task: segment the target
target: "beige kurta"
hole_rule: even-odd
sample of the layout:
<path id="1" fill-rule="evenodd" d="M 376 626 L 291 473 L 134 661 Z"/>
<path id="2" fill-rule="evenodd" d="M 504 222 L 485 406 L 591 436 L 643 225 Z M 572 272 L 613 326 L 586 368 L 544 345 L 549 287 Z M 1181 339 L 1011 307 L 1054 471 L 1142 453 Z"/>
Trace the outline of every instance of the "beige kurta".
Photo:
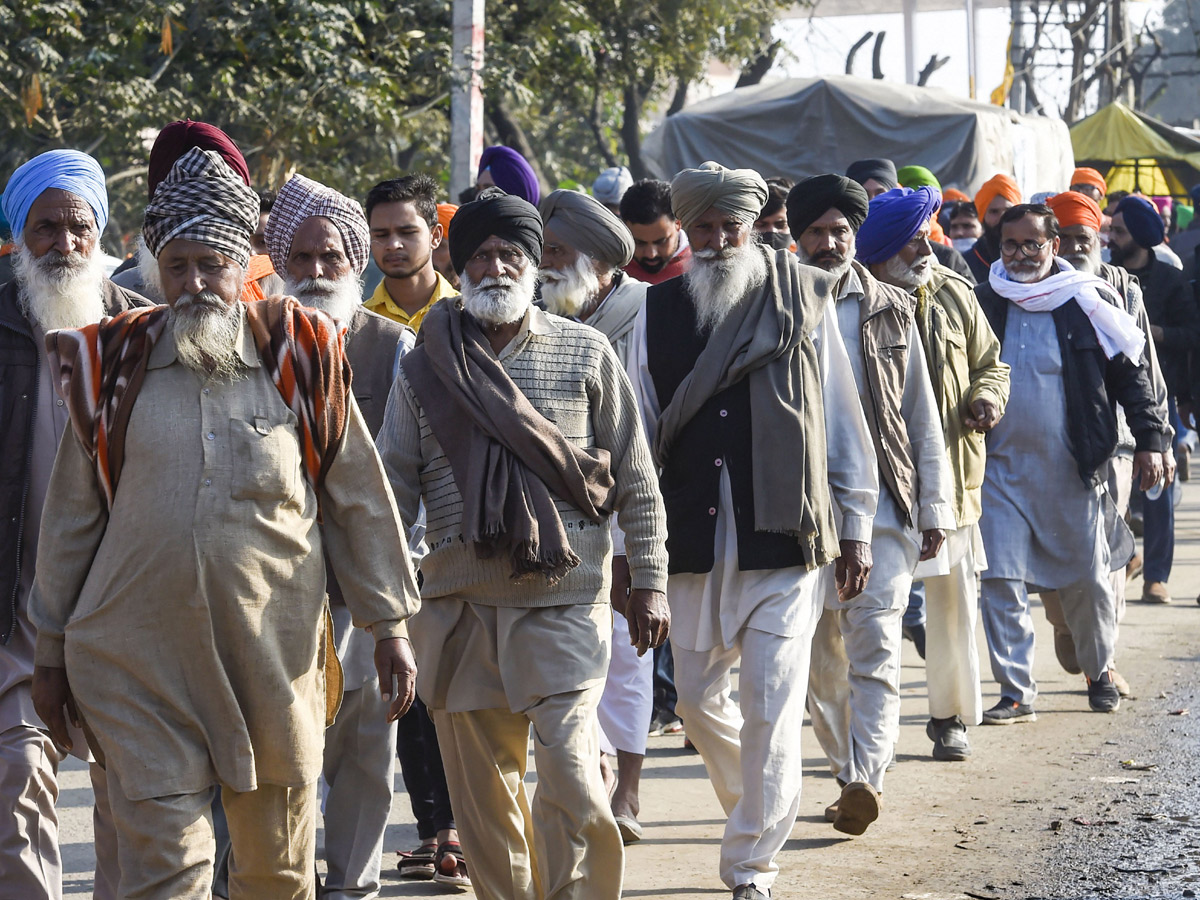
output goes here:
<path id="1" fill-rule="evenodd" d="M 408 550 L 389 484 L 357 407 L 352 402 L 345 437 L 320 495 L 325 526 L 316 525 L 317 499 L 302 470 L 295 418 L 262 366 L 244 319 L 239 348 L 247 369 L 237 380 L 203 379 L 177 361 L 173 333 L 168 329 L 155 347 L 128 427 L 125 463 L 110 515 L 103 509 L 94 469 L 72 431 L 64 436 L 48 492 L 30 612 L 38 631 L 37 664 L 64 666 L 80 708 L 131 800 L 194 792 L 218 782 L 243 793 L 265 783 L 294 787 L 314 782 L 321 771 L 325 705 L 320 636 L 325 584 L 322 538 L 357 626 L 372 625 L 375 639 L 404 635 L 404 620 L 419 605 Z"/>

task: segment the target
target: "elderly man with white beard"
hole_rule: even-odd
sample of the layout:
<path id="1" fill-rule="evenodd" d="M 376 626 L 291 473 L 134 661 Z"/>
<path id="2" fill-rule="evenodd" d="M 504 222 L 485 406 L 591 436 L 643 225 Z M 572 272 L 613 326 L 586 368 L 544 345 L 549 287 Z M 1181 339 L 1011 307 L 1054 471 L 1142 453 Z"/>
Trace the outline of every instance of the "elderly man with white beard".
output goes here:
<path id="1" fill-rule="evenodd" d="M 1097 713 L 1117 710 L 1121 698 L 1111 675 L 1116 634 L 1116 606 L 1110 579 L 1110 550 L 1105 526 L 1106 494 L 1103 486 L 1118 439 L 1115 409 L 1119 402 L 1135 441 L 1134 476 L 1146 490 L 1164 478 L 1162 454 L 1170 450 L 1170 428 L 1157 402 L 1146 356 L 1146 337 L 1110 283 L 1059 260 L 1059 224 L 1048 206 L 1021 203 L 1005 212 L 999 223 L 1001 257 L 992 265 L 988 282 L 974 287 L 979 303 L 1001 345 L 1001 360 L 1010 365 L 1010 395 L 1003 420 L 989 433 L 980 525 L 988 564 L 981 583 L 981 610 L 994 676 L 1001 686 L 1001 700 L 984 714 L 985 723 L 1005 725 L 1035 720 L 1036 685 L 1032 673 L 1034 639 L 1027 590 L 1057 590 L 1087 685 L 1089 705 Z"/>
<path id="2" fill-rule="evenodd" d="M 1059 256 L 1079 271 L 1100 277 L 1116 288 L 1126 311 L 1137 319 L 1138 325 L 1146 336 L 1146 354 L 1160 415 L 1167 419 L 1167 391 L 1139 282 L 1123 268 L 1102 262 L 1100 237 L 1103 215 L 1092 195 L 1067 190 L 1049 198 L 1046 204 L 1054 213 L 1059 225 L 1061 242 Z M 1118 439 L 1117 450 L 1111 460 L 1107 488 L 1116 508 L 1116 518 L 1123 521 L 1129 509 L 1135 442 L 1123 415 L 1117 414 Z M 1081 674 L 1072 635 L 1056 591 L 1041 593 L 1044 610 L 1053 627 L 1055 653 L 1060 664 L 1069 674 Z M 1126 607 L 1126 569 L 1118 564 L 1110 576 L 1114 594 L 1117 624 L 1123 620 Z M 1131 689 L 1114 667 L 1109 674 L 1122 697 L 1131 696 Z M 1173 453 L 1163 454 L 1163 462 L 1167 483 L 1173 480 L 1175 458 Z M 1124 535 L 1124 526 L 1117 527 Z"/>
<path id="3" fill-rule="evenodd" d="M 799 808 L 802 762 L 800 744 L 811 641 L 820 612 L 820 569 L 835 562 L 837 587 L 847 600 L 863 591 L 871 565 L 869 539 L 878 493 L 875 457 L 831 301 L 836 280 L 817 268 L 802 266 L 788 250 L 772 250 L 754 241 L 752 226 L 768 196 L 767 185 L 758 173 L 708 163 L 675 175 L 670 198 L 693 247 L 693 264 L 685 276 L 651 287 L 635 327 L 635 385 L 660 472 L 668 523 L 669 583 L 678 710 L 728 817 L 720 857 L 720 875 L 737 900 L 767 898 L 778 873 L 776 858 L 790 834 Z M 740 662 L 740 708 L 732 699 L 731 671 Z M 839 541 L 834 502 L 844 514 Z"/>
<path id="4" fill-rule="evenodd" d="M 0 803 L 11 812 L 0 819 L 0 882 L 6 895 L 34 898 L 59 898 L 63 892 L 55 804 L 58 768 L 68 751 L 86 761 L 90 756 L 83 736 L 76 731 L 66 743 L 57 746 L 34 708 L 31 694 L 36 632 L 29 618 L 29 596 L 34 582 L 40 525 L 55 455 L 68 420 L 64 402 L 58 398 L 44 341 L 47 331 L 86 325 L 149 302 L 105 279 L 99 240 L 109 216 L 104 174 L 96 160 L 77 151 L 54 150 L 34 158 L 15 170 L 1 201 L 6 219 L 13 222 L 15 277 L 0 289 L 0 424 L 0 466 L 0 545 L 4 562 L 0 567 L 0 596 L 5 597 L 0 615 Z M 116 897 L 115 841 L 110 824 L 104 768 L 93 761 L 90 767 L 96 802 L 94 825 L 97 853 L 95 896 L 101 900 Z"/>
<path id="5" fill-rule="evenodd" d="M 451 261 L 462 279 L 462 297 L 436 303 L 424 319 L 418 347 L 402 361 L 378 443 L 403 514 L 412 515 L 424 499 L 430 552 L 422 561 L 422 612 L 411 626 L 421 674 L 417 689 L 434 719 L 463 847 L 471 861 L 474 890 L 484 900 L 617 900 L 621 894 L 624 849 L 600 773 L 596 710 L 607 673 L 612 630 L 610 514 L 619 512 L 631 577 L 626 617 L 639 654 L 661 644 L 667 635 L 665 523 L 657 481 L 628 380 L 608 340 L 595 329 L 543 312 L 532 305 L 544 235 L 537 208 L 492 187 L 457 210 L 449 229 Z M 524 787 L 531 724 L 539 783 L 531 809 Z"/>
<path id="6" fill-rule="evenodd" d="M 230 898 L 312 898 L 317 794 L 325 725 L 333 710 L 326 684 L 324 546 L 357 625 L 371 628 L 380 690 L 393 699 L 386 715 L 395 718 L 410 704 L 416 676 L 404 621 L 419 604 L 406 541 L 383 469 L 353 397 L 338 328 L 331 318 L 287 298 L 239 303 L 259 201 L 215 152 L 192 149 L 175 164 L 147 209 L 142 235 L 157 259 L 168 305 L 133 311 L 93 326 L 49 334 L 46 346 L 72 423 L 56 458 L 42 524 L 30 617 L 38 629 L 33 688 L 34 705 L 58 742 L 67 740 L 67 718 L 86 723 L 106 764 L 123 897 L 208 898 L 212 882 L 214 839 L 209 809 L 218 785 L 232 840 Z"/>
<path id="7" fill-rule="evenodd" d="M 879 817 L 884 776 L 899 736 L 901 625 L 917 563 L 937 556 L 954 521 L 952 491 L 939 417 L 915 319 L 915 305 L 906 292 L 877 280 L 866 266 L 890 255 L 912 236 L 904 233 L 907 220 L 927 223 L 941 199 L 932 189 L 895 188 L 868 202 L 865 189 L 842 175 L 826 174 L 807 179 L 794 186 L 788 197 L 789 222 L 794 219 L 799 252 L 837 278 L 836 315 L 878 461 L 881 488 L 871 536 L 872 574 L 866 589 L 856 598 L 841 598 L 829 578 L 823 588 L 824 611 L 814 637 L 812 670 L 808 684 L 813 723 L 842 787 L 840 798 L 826 813 L 838 831 L 859 836 Z M 892 204 L 894 197 L 905 204 L 902 214 Z"/>
<path id="8" fill-rule="evenodd" d="M 539 208 L 544 224 L 544 243 L 539 270 L 542 299 L 548 311 L 585 322 L 606 335 L 627 371 L 631 366 L 634 322 L 645 300 L 647 285 L 622 271 L 632 257 L 634 241 L 626 225 L 598 200 L 576 191 L 556 190 L 541 201 Z M 624 616 L 631 578 L 624 548 L 624 534 L 613 519 L 614 544 L 612 598 L 614 617 L 612 652 L 605 688 L 598 707 L 603 751 L 617 757 L 617 776 L 610 804 L 625 842 L 630 844 L 641 838 L 639 786 L 653 707 L 653 654 L 639 655 L 632 643 Z"/>
<path id="9" fill-rule="evenodd" d="M 385 407 L 400 356 L 412 348 L 416 338 L 412 330 L 362 307 L 360 277 L 367 264 L 370 235 L 360 203 L 297 173 L 278 192 L 266 230 L 266 241 L 274 269 L 284 275 L 287 293 L 304 305 L 323 311 L 348 329 L 343 340 L 353 376 L 352 391 L 369 433 L 376 437 L 382 427 Z M 372 636 L 354 625 L 331 563 L 326 558 L 327 590 L 334 627 L 334 637 L 345 685 L 341 709 L 325 735 L 323 775 L 328 788 L 323 807 L 327 872 L 321 896 L 339 900 L 370 896 L 379 891 L 384 837 L 392 804 L 397 724 L 386 716 L 387 704 L 371 683 L 375 679 Z M 451 874 L 462 865 L 457 859 L 446 861 Z"/>
<path id="10" fill-rule="evenodd" d="M 984 435 L 1001 419 L 1008 392 L 1008 366 L 999 360 L 1000 346 L 972 293 L 973 283 L 935 261 L 929 240 L 930 222 L 926 212 L 932 198 L 930 188 L 914 191 L 892 191 L 872 201 L 871 212 L 858 236 L 860 251 L 873 244 L 869 269 L 881 282 L 897 286 L 915 298 L 915 322 L 933 383 L 950 470 L 955 527 L 947 536 L 946 549 L 935 559 L 918 567 L 916 578 L 923 581 L 928 611 L 925 654 L 930 719 L 926 727 L 936 760 L 961 761 L 971 754 L 966 728 L 981 723 L 982 702 L 975 634 L 978 602 L 977 572 L 985 566 L 978 526 L 985 459 Z"/>

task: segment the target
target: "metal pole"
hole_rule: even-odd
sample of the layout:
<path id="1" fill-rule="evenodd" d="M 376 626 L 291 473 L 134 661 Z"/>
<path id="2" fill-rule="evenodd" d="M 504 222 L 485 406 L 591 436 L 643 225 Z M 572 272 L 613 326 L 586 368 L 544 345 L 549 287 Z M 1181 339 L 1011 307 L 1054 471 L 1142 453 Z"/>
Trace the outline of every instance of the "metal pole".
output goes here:
<path id="1" fill-rule="evenodd" d="M 970 99 L 976 99 L 979 74 L 978 69 L 977 34 L 978 25 L 975 4 L 974 0 L 964 0 L 964 9 L 966 17 L 967 39 L 968 79 L 969 95 Z"/>
<path id="2" fill-rule="evenodd" d="M 907 84 L 916 84 L 917 78 L 915 52 L 915 27 L 914 22 L 917 4 L 917 0 L 903 0 L 902 6 L 906 80 Z"/>
<path id="3" fill-rule="evenodd" d="M 1009 106 L 1019 112 L 1027 112 L 1026 105 L 1026 92 L 1024 80 L 1020 73 L 1024 60 L 1024 51 L 1022 46 L 1024 14 L 1021 0 L 1012 0 L 1010 7 L 1012 20 L 1012 45 L 1010 58 L 1014 71 L 1014 79 L 1010 94 Z"/>
<path id="4" fill-rule="evenodd" d="M 450 185 L 451 201 L 457 201 L 458 194 L 475 183 L 478 161 L 483 149 L 483 108 L 481 71 L 484 51 L 484 0 L 453 0 L 453 12 L 451 122 L 451 162 Z"/>

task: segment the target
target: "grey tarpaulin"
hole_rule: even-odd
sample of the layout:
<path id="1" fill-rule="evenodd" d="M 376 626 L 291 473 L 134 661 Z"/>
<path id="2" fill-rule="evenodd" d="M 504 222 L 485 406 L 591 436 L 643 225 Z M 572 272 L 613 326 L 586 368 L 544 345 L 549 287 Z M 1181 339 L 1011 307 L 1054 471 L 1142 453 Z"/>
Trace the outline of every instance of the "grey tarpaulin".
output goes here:
<path id="1" fill-rule="evenodd" d="M 751 167 L 765 176 L 783 175 L 796 179 L 832 171 L 840 173 L 854 160 L 867 157 L 889 157 L 899 166 L 918 164 L 931 169 L 945 187 L 955 186 L 970 194 L 998 171 L 1015 176 L 1026 197 L 1043 190 L 1064 191 L 1075 163 L 1067 125 L 1058 119 L 1018 114 L 1009 109 L 953 96 L 941 90 L 845 76 L 814 79 L 786 79 L 735 90 L 691 105 L 664 120 L 645 140 L 642 153 L 655 175 L 669 180 L 675 172 L 711 159 L 729 167 Z"/>

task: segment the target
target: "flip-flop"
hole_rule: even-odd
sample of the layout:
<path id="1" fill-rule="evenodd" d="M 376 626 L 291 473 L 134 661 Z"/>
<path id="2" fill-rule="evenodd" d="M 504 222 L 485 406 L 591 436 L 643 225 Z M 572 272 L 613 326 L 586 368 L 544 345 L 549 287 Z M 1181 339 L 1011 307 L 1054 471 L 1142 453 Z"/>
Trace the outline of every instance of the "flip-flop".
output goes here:
<path id="1" fill-rule="evenodd" d="M 429 880 L 434 878 L 436 870 L 435 860 L 437 849 L 435 845 L 423 845 L 413 851 L 400 851 L 397 866 L 401 878 L 420 880 Z"/>
<path id="2" fill-rule="evenodd" d="M 624 845 L 628 845 L 639 841 L 643 835 L 643 828 L 635 818 L 621 815 L 615 817 Z"/>
<path id="3" fill-rule="evenodd" d="M 453 841 L 448 841 L 438 846 L 435 859 L 435 872 L 433 879 L 435 883 L 442 884 L 464 889 L 471 887 L 471 882 L 468 872 L 467 864 L 460 843 Z"/>

